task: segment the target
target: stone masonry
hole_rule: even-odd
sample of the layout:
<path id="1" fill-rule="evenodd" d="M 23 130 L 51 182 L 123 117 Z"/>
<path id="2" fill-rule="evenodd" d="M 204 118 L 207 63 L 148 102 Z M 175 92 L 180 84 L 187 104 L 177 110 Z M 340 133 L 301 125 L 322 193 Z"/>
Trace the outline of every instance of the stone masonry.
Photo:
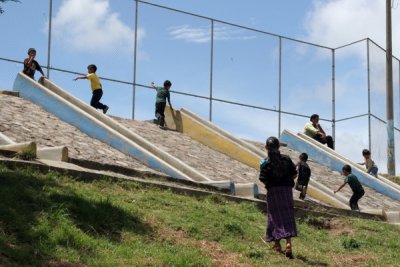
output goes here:
<path id="1" fill-rule="evenodd" d="M 0 131 L 16 142 L 36 141 L 39 146 L 67 146 L 69 150 L 69 156 L 72 158 L 93 161 L 105 164 L 115 165 L 142 171 L 149 171 L 157 174 L 161 173 L 151 169 L 132 157 L 124 154 L 104 143 L 88 136 L 77 129 L 45 111 L 37 105 L 18 97 L 0 94 Z M 196 169 L 213 180 L 231 180 L 237 182 L 255 182 L 259 185 L 261 192 L 265 191 L 258 179 L 258 171 L 204 145 L 181 133 L 169 130 L 162 130 L 152 123 L 145 121 L 134 121 L 113 116 L 117 121 L 162 149 Z M 360 206 L 366 208 L 380 208 L 400 210 L 400 203 L 365 186 L 366 194 L 360 201 Z M 343 182 L 343 177 L 338 173 L 316 163 L 312 159 L 308 162 L 312 170 L 312 178 L 334 190 Z M 295 163 L 298 159 L 299 153 L 282 146 L 281 152 L 290 156 Z M 342 194 L 347 198 L 351 197 L 351 189 L 347 186 L 338 194 Z M 256 146 L 263 150 L 264 144 L 255 142 Z M 294 191 L 297 199 L 297 191 Z"/>

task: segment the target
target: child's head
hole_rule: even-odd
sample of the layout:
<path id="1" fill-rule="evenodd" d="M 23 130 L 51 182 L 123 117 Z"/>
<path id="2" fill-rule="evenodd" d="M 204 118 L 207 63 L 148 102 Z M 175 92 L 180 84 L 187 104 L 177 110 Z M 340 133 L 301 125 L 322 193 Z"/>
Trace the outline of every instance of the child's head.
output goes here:
<path id="1" fill-rule="evenodd" d="M 342 168 L 343 175 L 347 176 L 347 175 L 351 174 L 351 166 L 350 166 L 346 164 L 346 166 L 345 164 Z"/>
<path id="2" fill-rule="evenodd" d="M 164 88 L 168 90 L 168 88 L 169 90 L 172 85 L 171 81 L 167 80 L 164 82 Z"/>
<path id="3" fill-rule="evenodd" d="M 299 157 L 299 160 L 302 161 L 306 162 L 308 159 L 308 154 L 306 153 L 301 153 Z"/>
<path id="4" fill-rule="evenodd" d="M 269 152 L 271 151 L 275 151 L 279 150 L 280 144 L 279 140 L 275 137 L 272 136 L 270 137 L 266 140 L 266 144 L 265 147 Z"/>
<path id="5" fill-rule="evenodd" d="M 311 114 L 310 121 L 314 123 L 318 123 L 319 121 L 319 115 L 317 114 L 313 114 L 312 116 Z"/>
<path id="6" fill-rule="evenodd" d="M 27 54 L 31 56 L 37 55 L 36 54 L 36 49 L 34 48 L 29 48 Z"/>
<path id="7" fill-rule="evenodd" d="M 365 158 L 369 158 L 371 154 L 369 150 L 368 149 L 364 149 L 362 152 L 363 157 Z"/>
<path id="8" fill-rule="evenodd" d="M 87 68 L 89 73 L 95 73 L 97 70 L 97 66 L 93 64 L 89 64 Z"/>

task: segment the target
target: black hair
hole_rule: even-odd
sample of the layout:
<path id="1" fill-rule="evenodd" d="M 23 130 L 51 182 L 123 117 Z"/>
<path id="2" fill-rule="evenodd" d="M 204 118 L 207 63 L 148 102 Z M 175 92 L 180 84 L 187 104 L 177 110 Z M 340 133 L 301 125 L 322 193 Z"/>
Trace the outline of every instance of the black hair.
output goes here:
<path id="1" fill-rule="evenodd" d="M 313 114 L 312 116 L 311 114 L 310 121 L 311 121 L 318 118 L 319 120 L 319 115 L 317 114 Z"/>
<path id="2" fill-rule="evenodd" d="M 280 144 L 279 140 L 275 137 L 272 136 L 270 137 L 266 140 L 266 146 L 268 150 L 269 151 L 274 150 L 278 150 L 280 145 Z"/>
<path id="3" fill-rule="evenodd" d="M 164 87 L 170 87 L 172 85 L 171 81 L 167 80 L 165 80 L 164 85 Z"/>
<path id="4" fill-rule="evenodd" d="M 346 164 L 346 166 L 345 164 L 342 168 L 342 171 L 347 171 L 345 172 L 351 173 L 352 169 L 351 170 L 351 166 Z"/>
<path id="5" fill-rule="evenodd" d="M 91 65 L 88 65 L 87 69 L 94 69 L 95 73 L 97 70 L 97 66 L 93 64 L 89 64 Z"/>
<path id="6" fill-rule="evenodd" d="M 301 152 L 300 157 L 303 161 L 307 161 L 308 159 L 308 154 L 306 153 L 302 153 Z"/>
<path id="7" fill-rule="evenodd" d="M 29 48 L 28 50 L 28 54 L 33 51 L 36 52 L 36 49 L 34 48 Z"/>
<path id="8" fill-rule="evenodd" d="M 369 150 L 368 149 L 364 149 L 362 152 L 363 157 L 365 155 L 370 155 L 371 154 Z"/>
<path id="9" fill-rule="evenodd" d="M 277 138 L 272 136 L 273 137 L 269 137 L 266 141 L 266 147 L 268 151 L 268 157 L 272 165 L 274 166 L 273 171 L 274 176 L 281 177 L 284 172 L 284 167 L 279 149 L 280 143 L 278 139 Z"/>

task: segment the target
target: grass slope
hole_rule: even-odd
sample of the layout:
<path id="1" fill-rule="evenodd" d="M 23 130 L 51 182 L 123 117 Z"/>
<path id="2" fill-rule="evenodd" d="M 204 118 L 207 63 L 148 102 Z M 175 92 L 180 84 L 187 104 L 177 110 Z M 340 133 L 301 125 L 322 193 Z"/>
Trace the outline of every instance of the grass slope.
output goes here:
<path id="1" fill-rule="evenodd" d="M 146 187 L 134 182 L 126 181 L 112 181 L 106 178 L 93 181 L 83 181 L 53 173 L 42 174 L 30 169 L 12 170 L 0 165 L 0 266 L 398 266 L 400 259 L 399 227 L 380 222 L 358 219 L 340 218 L 328 219 L 311 216 L 297 219 L 299 235 L 294 241 L 295 260 L 289 260 L 271 250 L 270 245 L 263 242 L 265 227 L 265 216 L 252 203 L 232 203 L 217 195 L 201 198 L 175 194 L 168 190 Z"/>

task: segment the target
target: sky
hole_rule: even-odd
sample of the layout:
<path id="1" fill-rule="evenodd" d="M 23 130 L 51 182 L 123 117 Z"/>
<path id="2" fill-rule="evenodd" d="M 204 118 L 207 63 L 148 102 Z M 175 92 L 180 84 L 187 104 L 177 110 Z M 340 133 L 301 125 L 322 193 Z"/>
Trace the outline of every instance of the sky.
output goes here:
<path id="1" fill-rule="evenodd" d="M 367 59 L 367 42 L 365 41 L 335 51 L 335 108 L 336 120 L 358 117 L 336 123 L 335 135 L 337 150 L 351 159 L 361 161 L 361 150 L 368 147 L 368 121 L 364 115 L 368 112 L 368 82 L 371 89 L 371 110 L 379 119 L 385 119 L 385 63 L 382 49 L 386 48 L 385 1 L 369 0 L 184 0 L 151 0 L 139 4 L 137 32 L 138 41 L 136 75 L 133 68 L 135 21 L 135 0 L 53 0 L 51 43 L 51 54 L 48 58 L 49 0 L 30 1 L 21 0 L 20 3 L 6 2 L 1 5 L 5 11 L 0 17 L 0 27 L 3 37 L 0 46 L 0 58 L 9 60 L 0 60 L 0 89 L 12 89 L 15 74 L 22 69 L 21 64 L 13 61 L 23 61 L 30 46 L 38 50 L 37 60 L 44 67 L 50 58 L 51 67 L 85 74 L 87 65 L 96 63 L 104 88 L 103 102 L 110 106 L 110 114 L 123 117 L 144 120 L 154 117 L 154 92 L 146 87 L 153 81 L 161 85 L 166 78 L 172 81 L 172 103 L 175 108 L 188 108 L 242 138 L 263 141 L 270 135 L 278 135 L 279 118 L 276 112 L 267 111 L 279 109 L 279 87 L 282 88 L 282 110 L 303 116 L 283 115 L 280 128 L 301 131 L 310 114 L 317 113 L 325 120 L 332 120 L 332 51 L 328 48 L 336 48 L 366 38 L 374 40 Z M 51 70 L 50 79 L 72 94 L 86 102 L 91 101 L 88 81 L 71 81 L 77 75 Z M 386 126 L 376 119 L 372 119 L 372 153 L 382 170 L 386 170 Z M 400 13 L 399 0 L 393 0 L 392 7 L 393 55 L 400 58 Z M 400 127 L 399 65 L 394 61 L 395 101 L 395 127 Z M 210 103 L 203 98 L 211 96 L 215 98 L 268 109 L 255 109 L 214 101 L 210 115 Z M 211 68 L 211 18 L 214 19 L 213 59 Z M 321 124 L 329 134 L 334 130 L 330 122 L 322 120 Z M 134 96 L 131 83 L 135 75 L 137 85 Z M 370 80 L 367 79 L 367 61 L 370 61 Z M 175 9 L 198 15 L 192 16 L 171 10 Z M 114 83 L 106 79 L 120 80 L 127 83 Z M 196 98 L 190 98 L 180 93 L 201 96 Z M 279 59 L 282 63 L 282 72 L 279 74 Z M 259 30 L 252 31 L 235 25 Z M 400 146 L 400 137 L 397 133 L 396 138 Z M 154 5 L 166 6 L 170 9 L 161 8 Z M 400 163 L 400 153 L 395 160 Z M 133 96 L 136 100 L 132 110 Z"/>

